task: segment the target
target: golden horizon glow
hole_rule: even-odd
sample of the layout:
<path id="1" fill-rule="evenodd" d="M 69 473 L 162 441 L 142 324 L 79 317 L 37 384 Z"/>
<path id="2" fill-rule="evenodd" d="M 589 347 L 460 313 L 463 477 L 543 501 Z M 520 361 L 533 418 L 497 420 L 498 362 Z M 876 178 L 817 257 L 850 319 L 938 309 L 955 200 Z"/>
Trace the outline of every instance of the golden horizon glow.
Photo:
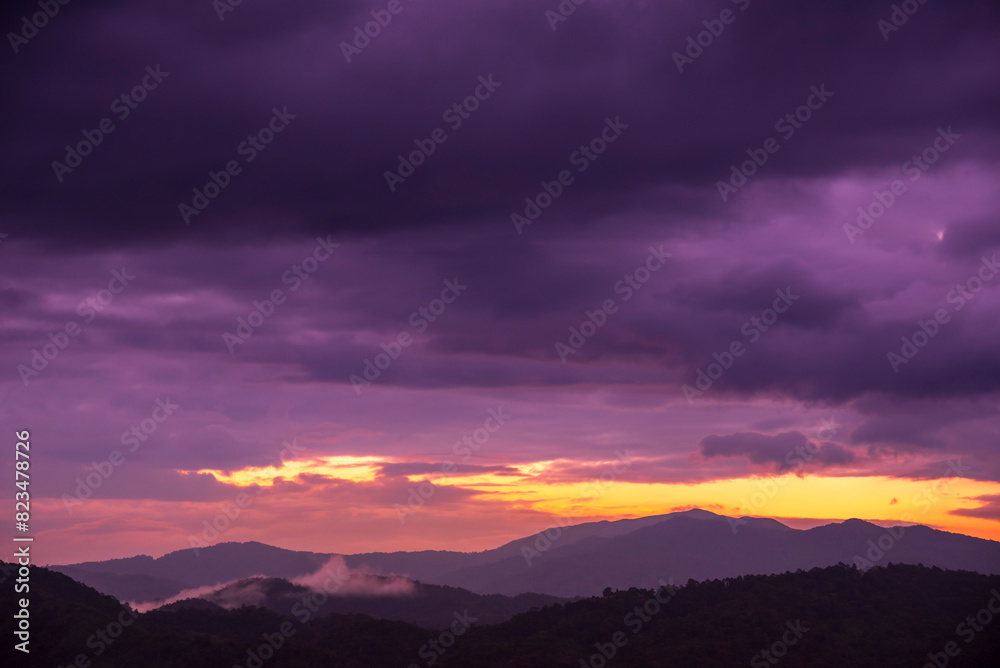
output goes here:
<path id="1" fill-rule="evenodd" d="M 1000 483 L 959 478 L 920 480 L 882 476 L 798 476 L 792 473 L 771 477 L 750 476 L 691 483 L 641 482 L 622 481 L 607 477 L 604 483 L 595 478 L 573 481 L 551 481 L 565 463 L 581 468 L 608 469 L 613 462 L 588 462 L 553 460 L 506 465 L 517 473 L 437 471 L 399 476 L 414 485 L 427 480 L 439 487 L 454 487 L 474 492 L 470 497 L 478 502 L 496 503 L 511 509 L 528 510 L 571 521 L 576 517 L 611 520 L 665 514 L 680 508 L 696 507 L 732 517 L 798 518 L 820 522 L 857 518 L 880 523 L 923 524 L 944 530 L 1000 541 L 1000 521 L 951 514 L 951 511 L 980 508 L 974 497 L 1000 493 Z M 240 487 L 273 487 L 279 479 L 292 481 L 304 474 L 336 480 L 375 484 L 382 465 L 396 462 L 386 457 L 333 456 L 283 462 L 281 466 L 252 467 L 230 472 L 208 469 L 190 473 L 211 473 L 219 482 Z M 392 507 L 386 507 L 376 514 L 393 515 Z"/>
<path id="2" fill-rule="evenodd" d="M 641 483 L 614 481 L 605 484 L 594 482 L 536 483 L 506 476 L 455 476 L 434 480 L 435 485 L 453 486 L 476 490 L 479 498 L 504 502 L 516 508 L 528 508 L 559 518 L 582 517 L 613 520 L 665 514 L 684 507 L 696 507 L 732 517 L 750 516 L 799 518 L 833 522 L 856 518 L 878 523 L 922 524 L 949 531 L 1000 541 L 1000 521 L 949 514 L 954 510 L 980 508 L 974 497 L 1000 493 L 1000 483 L 959 478 L 918 480 L 880 476 L 832 477 L 815 476 L 799 477 L 790 473 L 782 476 L 737 478 L 695 483 Z"/>

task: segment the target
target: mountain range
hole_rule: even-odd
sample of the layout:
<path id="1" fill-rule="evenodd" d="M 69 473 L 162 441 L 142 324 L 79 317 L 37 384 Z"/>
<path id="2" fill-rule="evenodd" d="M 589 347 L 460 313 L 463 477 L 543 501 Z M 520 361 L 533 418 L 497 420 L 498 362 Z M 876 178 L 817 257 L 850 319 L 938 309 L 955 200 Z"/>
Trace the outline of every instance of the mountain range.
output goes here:
<path id="1" fill-rule="evenodd" d="M 426 551 L 340 555 L 286 550 L 256 542 L 219 544 L 205 548 L 180 550 L 157 558 L 146 556 L 50 567 L 122 601 L 142 602 L 168 599 L 188 590 L 219 585 L 258 576 L 291 580 L 315 573 L 339 555 L 351 573 L 364 573 L 373 578 L 399 575 L 426 585 L 461 588 L 477 594 L 516 596 L 529 593 L 566 598 L 597 595 L 606 588 L 654 588 L 665 582 L 729 578 L 753 574 L 772 574 L 844 564 L 856 566 L 862 571 L 891 563 L 914 564 L 989 574 L 1000 574 L 1000 546 L 998 542 L 940 531 L 921 525 L 885 528 L 857 519 L 801 530 L 764 518 L 732 518 L 697 509 L 650 517 L 558 527 L 481 552 Z"/>

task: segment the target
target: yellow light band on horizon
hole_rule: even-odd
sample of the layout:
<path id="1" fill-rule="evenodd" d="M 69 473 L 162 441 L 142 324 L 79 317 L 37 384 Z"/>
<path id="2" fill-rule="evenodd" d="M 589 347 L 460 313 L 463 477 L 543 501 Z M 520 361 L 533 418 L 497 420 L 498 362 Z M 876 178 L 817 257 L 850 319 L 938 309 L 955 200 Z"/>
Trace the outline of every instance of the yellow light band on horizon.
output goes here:
<path id="1" fill-rule="evenodd" d="M 518 473 L 468 473 L 440 471 L 403 476 L 413 484 L 428 480 L 437 486 L 451 486 L 473 491 L 472 497 L 478 503 L 497 503 L 512 509 L 530 510 L 570 521 L 575 517 L 618 519 L 664 514 L 679 508 L 698 507 L 723 515 L 798 518 L 837 521 L 849 518 L 904 524 L 915 523 L 1000 541 L 1000 521 L 956 515 L 949 511 L 977 509 L 976 497 L 1000 493 L 1000 483 L 958 478 L 919 480 L 881 476 L 795 476 L 752 477 L 691 483 L 639 483 L 610 479 L 579 482 L 547 482 L 541 479 L 558 474 L 560 465 L 607 467 L 612 463 L 552 461 L 507 465 Z M 244 487 L 254 485 L 272 487 L 277 479 L 292 480 L 303 474 L 362 483 L 375 481 L 382 464 L 390 463 L 386 458 L 341 456 L 286 461 L 279 467 L 253 467 L 231 472 L 202 469 L 223 483 Z"/>
<path id="2" fill-rule="evenodd" d="M 380 465 L 388 462 L 384 458 L 372 457 L 338 456 L 330 456 L 303 460 L 291 460 L 283 461 L 281 466 L 251 467 L 229 472 L 209 469 L 195 471 L 190 473 L 213 475 L 219 482 L 244 487 L 254 485 L 269 487 L 274 485 L 277 479 L 293 480 L 301 474 L 317 475 L 333 479 L 347 480 L 357 482 L 369 482 L 375 479 L 380 469 Z"/>

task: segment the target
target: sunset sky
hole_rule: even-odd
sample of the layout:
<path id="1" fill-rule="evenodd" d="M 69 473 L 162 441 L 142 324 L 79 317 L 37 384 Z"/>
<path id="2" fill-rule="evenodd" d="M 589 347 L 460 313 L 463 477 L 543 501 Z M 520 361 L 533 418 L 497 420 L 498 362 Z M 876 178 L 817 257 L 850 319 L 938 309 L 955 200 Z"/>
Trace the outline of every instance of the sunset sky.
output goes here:
<path id="1" fill-rule="evenodd" d="M 483 550 L 560 523 L 639 517 L 698 507 L 729 516 L 768 516 L 800 528 L 855 517 L 881 523 L 911 522 L 1000 541 L 1000 39 L 1000 9 L 994 1 L 928 2 L 893 25 L 891 2 L 589 0 L 564 17 L 557 1 L 246 2 L 222 12 L 208 0 L 69 3 L 28 38 L 8 39 L 0 63 L 5 113 L 0 145 L 0 417 L 9 452 L 0 469 L 12 480 L 15 431 L 31 431 L 32 528 L 37 562 L 51 564 L 169 552 L 205 542 L 254 540 L 293 549 L 343 553 L 428 549 Z M 38 4 L 18 1 L 0 12 L 3 33 L 21 34 Z"/>

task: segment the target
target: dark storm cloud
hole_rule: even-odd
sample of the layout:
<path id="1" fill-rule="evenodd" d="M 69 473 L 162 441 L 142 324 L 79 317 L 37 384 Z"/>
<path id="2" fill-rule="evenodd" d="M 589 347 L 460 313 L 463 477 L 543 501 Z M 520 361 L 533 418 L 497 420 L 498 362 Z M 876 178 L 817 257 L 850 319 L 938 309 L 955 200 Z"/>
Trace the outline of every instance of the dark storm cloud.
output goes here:
<path id="1" fill-rule="evenodd" d="M 837 443 L 825 442 L 820 445 L 820 449 L 815 458 L 820 463 L 826 465 L 844 465 L 852 463 L 856 460 L 856 456 L 852 451 Z"/>
<path id="2" fill-rule="evenodd" d="M 368 3 L 245 4 L 219 22 L 209 2 L 184 3 L 69 5 L 4 67 L 8 105 L 2 178 L 8 232 L 80 247 L 195 238 L 219 242 L 287 234 L 296 230 L 364 234 L 417 225 L 437 228 L 457 220 L 504 226 L 510 212 L 567 164 L 569 154 L 600 131 L 605 116 L 620 116 L 631 128 L 551 214 L 549 225 L 578 226 L 606 213 L 642 205 L 652 189 L 673 185 L 705 192 L 694 206 L 703 212 L 722 210 L 713 183 L 774 132 L 774 121 L 805 102 L 811 86 L 825 83 L 836 95 L 766 166 L 768 177 L 818 175 L 895 163 L 923 148 L 941 122 L 966 131 L 970 153 L 994 157 L 986 140 L 995 136 L 998 93 L 992 82 L 997 10 L 992 2 L 929 5 L 886 43 L 875 25 L 890 9 L 866 2 L 753 4 L 683 75 L 670 57 L 718 10 L 697 4 L 590 3 L 552 33 L 538 2 L 406 2 L 404 11 L 348 65 L 339 47 L 368 16 Z M 492 74 L 503 84 L 393 196 L 382 173 L 442 122 L 442 111 L 473 92 L 478 76 Z M 187 229 L 176 208 L 236 155 L 237 145 L 286 105 L 296 119 Z M 169 75 L 62 184 L 55 180 L 50 163 L 108 115 L 112 100 L 141 81 L 147 67 L 159 64 Z M 6 24 L 15 25 L 20 14 L 14 9 Z"/>
<path id="3" fill-rule="evenodd" d="M 805 447 L 807 440 L 805 436 L 799 432 L 786 432 L 772 436 L 756 433 L 739 433 L 726 436 L 709 436 L 702 440 L 700 447 L 702 454 L 708 458 L 719 457 L 746 456 L 754 463 L 777 463 L 784 465 L 785 456 L 797 447 Z"/>
<path id="4" fill-rule="evenodd" d="M 839 444 L 827 442 L 815 446 L 800 432 L 794 431 L 772 435 L 750 432 L 739 433 L 723 436 L 714 435 L 704 438 L 699 445 L 701 454 L 707 458 L 724 457 L 745 457 L 754 464 L 773 464 L 778 472 L 789 470 L 804 462 L 815 462 L 825 466 L 849 464 L 855 460 L 854 453 Z"/>

